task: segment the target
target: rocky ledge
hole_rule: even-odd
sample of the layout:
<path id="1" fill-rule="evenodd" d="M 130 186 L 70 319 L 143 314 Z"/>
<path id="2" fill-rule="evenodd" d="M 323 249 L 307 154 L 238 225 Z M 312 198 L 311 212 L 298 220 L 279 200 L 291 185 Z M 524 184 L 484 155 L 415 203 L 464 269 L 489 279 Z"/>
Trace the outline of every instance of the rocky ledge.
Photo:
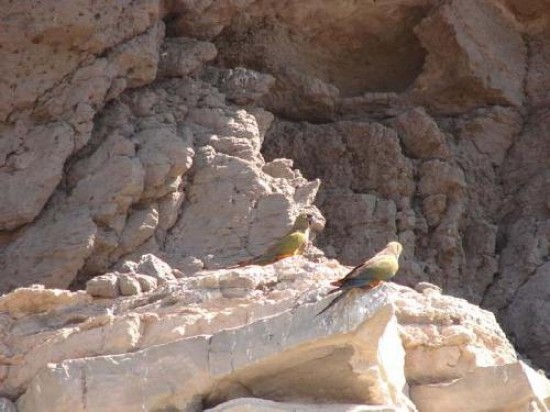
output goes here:
<path id="1" fill-rule="evenodd" d="M 132 411 L 399 411 L 546 411 L 550 403 L 550 381 L 519 360 L 492 314 L 464 300 L 442 294 L 437 286 L 420 282 L 415 290 L 391 282 L 369 292 L 355 292 L 319 317 L 315 315 L 330 301 L 324 297 L 330 281 L 342 276 L 349 269 L 333 260 L 294 257 L 269 266 L 198 272 L 193 276 L 170 279 L 156 289 L 136 295 L 116 298 L 95 298 L 83 291 L 73 292 L 35 287 L 19 289 L 0 298 L 0 390 L 6 405 L 15 400 L 19 412 L 36 411 Z"/>

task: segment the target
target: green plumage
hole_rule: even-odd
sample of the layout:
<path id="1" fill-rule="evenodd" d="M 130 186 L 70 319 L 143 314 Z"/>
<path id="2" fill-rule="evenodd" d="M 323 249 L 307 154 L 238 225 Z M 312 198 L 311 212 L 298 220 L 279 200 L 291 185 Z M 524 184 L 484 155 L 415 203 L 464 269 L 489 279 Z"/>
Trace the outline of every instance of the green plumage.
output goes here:
<path id="1" fill-rule="evenodd" d="M 382 281 L 386 281 L 394 276 L 397 272 L 399 268 L 398 260 L 402 250 L 402 245 L 398 242 L 389 242 L 385 248 L 370 259 L 352 269 L 344 278 L 331 283 L 334 286 L 338 287 L 328 293 L 331 294 L 339 291 L 343 292 L 338 296 L 325 308 L 316 315 L 319 315 L 327 310 L 344 297 L 352 288 L 359 288 L 369 290 L 379 285 Z"/>
<path id="2" fill-rule="evenodd" d="M 232 267 L 241 267 L 249 265 L 267 265 L 290 256 L 299 255 L 303 253 L 309 241 L 309 237 L 310 227 L 312 219 L 312 215 L 308 214 L 302 214 L 297 217 L 292 229 L 284 236 L 278 240 L 275 244 L 271 246 L 262 254 L 249 260 L 243 261 Z"/>

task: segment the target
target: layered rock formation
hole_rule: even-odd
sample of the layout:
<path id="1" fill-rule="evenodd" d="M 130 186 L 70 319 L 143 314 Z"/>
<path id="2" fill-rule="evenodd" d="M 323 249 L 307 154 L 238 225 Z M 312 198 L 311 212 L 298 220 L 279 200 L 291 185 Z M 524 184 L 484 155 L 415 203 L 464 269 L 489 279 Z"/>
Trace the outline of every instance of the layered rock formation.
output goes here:
<path id="1" fill-rule="evenodd" d="M 435 285 L 420 284 L 417 291 L 391 283 L 367 293 L 358 291 L 321 316 L 314 316 L 330 301 L 319 297 L 330 281 L 343 275 L 348 269 L 324 258 L 319 264 L 301 257 L 287 259 L 265 268 L 253 267 L 238 269 L 198 272 L 196 276 L 171 281 L 160 288 L 144 295 L 115 299 L 92 299 L 87 293 L 35 288 L 19 289 L 1 298 L 3 338 L 1 343 L 4 368 L 0 395 L 17 398 L 18 411 L 108 411 L 115 406 L 121 410 L 284 410 L 347 410 L 353 405 L 372 405 L 361 410 L 391 411 L 442 410 L 531 410 L 529 405 L 550 403 L 550 382 L 520 362 L 491 314 L 463 300 L 443 295 Z"/>
<path id="2" fill-rule="evenodd" d="M 394 238 L 405 246 L 399 283 L 411 286 L 425 280 L 496 313 L 513 343 L 540 367 L 550 369 L 547 296 L 550 248 L 550 167 L 549 118 L 550 12 L 547 0 L 437 0 L 338 2 L 310 0 L 277 3 L 265 0 L 80 2 L 5 2 L 1 4 L 0 29 L 0 206 L 0 293 L 38 283 L 50 288 L 88 289 L 88 295 L 46 291 L 16 292 L 24 296 L 42 295 L 48 311 L 87 304 L 90 297 L 138 299 L 141 293 L 179 295 L 169 287 L 176 282 L 212 282 L 193 275 L 205 269 L 215 269 L 259 253 L 289 228 L 295 216 L 304 209 L 315 214 L 315 231 L 323 230 L 308 253 L 312 259 L 324 255 L 355 265 Z M 251 298 L 247 289 L 273 284 L 272 268 L 245 279 L 233 274 L 213 285 L 235 284 L 225 298 Z M 146 349 L 136 344 L 140 331 L 120 336 L 121 350 L 99 345 L 95 351 L 52 358 L 51 362 Z M 519 387 L 528 388 L 532 379 L 519 365 L 476 374 L 471 383 L 514 373 Z M 1 359 L 0 376 L 4 378 L 15 356 L 8 351 Z M 23 298 L 7 297 L 2 310 L 13 314 Z M 22 391 L 23 383 L 12 384 L 4 391 L 14 400 Z M 215 408 L 256 408 L 244 400 Z M 20 373 L 32 376 L 46 364 L 41 361 Z M 182 292 L 190 301 L 196 300 L 195 286 Z M 254 321 L 242 315 L 241 321 L 215 327 L 237 326 Z M 70 365 L 75 374 L 89 366 L 75 362 Z M 347 332 L 361 328 L 359 321 L 346 324 Z M 17 313 L 33 311 L 31 299 Z M 429 398 L 443 396 L 439 390 L 425 392 Z M 91 304 L 89 313 L 76 318 L 93 316 L 98 306 Z M 291 408 L 265 403 L 260 408 Z M 24 336 L 38 338 L 41 328 Z M 326 337 L 342 332 L 325 329 Z M 469 391 L 469 383 L 456 389 Z"/>

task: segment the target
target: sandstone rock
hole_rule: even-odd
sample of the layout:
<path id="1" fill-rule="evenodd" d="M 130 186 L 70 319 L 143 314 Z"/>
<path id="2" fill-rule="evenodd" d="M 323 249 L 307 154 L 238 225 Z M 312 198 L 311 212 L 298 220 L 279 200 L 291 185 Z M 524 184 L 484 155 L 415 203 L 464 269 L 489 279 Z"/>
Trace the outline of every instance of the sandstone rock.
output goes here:
<path id="1" fill-rule="evenodd" d="M 88 408 L 107 408 L 115 402 L 128 410 L 133 410 L 141 404 L 148 409 L 162 408 L 171 405 L 183 409 L 196 405 L 195 394 L 210 393 L 208 398 L 212 403 L 224 398 L 224 382 L 236 379 L 249 387 L 256 396 L 285 400 L 301 396 L 313 396 L 318 399 L 367 401 L 376 404 L 409 405 L 404 394 L 405 381 L 402 371 L 403 353 L 400 344 L 396 321 L 392 309 L 381 302 L 375 305 L 380 309 L 366 321 L 354 318 L 347 321 L 326 323 L 319 320 L 310 328 L 303 328 L 303 322 L 310 324 L 310 318 L 316 308 L 310 307 L 293 315 L 289 313 L 280 315 L 271 325 L 259 322 L 231 331 L 222 331 L 208 340 L 201 336 L 143 350 L 135 353 L 106 358 L 95 358 L 67 361 L 58 366 L 51 365 L 42 371 L 18 403 L 19 411 L 26 411 L 39 406 L 46 409 L 53 407 L 47 404 L 56 397 L 56 408 L 60 408 L 61 399 L 67 402 L 66 407 L 83 408 L 82 395 Z M 147 367 L 149 372 L 147 381 L 123 379 L 129 367 Z M 82 374 L 86 368 L 87 391 L 84 395 L 78 385 L 67 385 L 68 380 Z M 166 394 L 163 385 L 151 385 L 146 382 L 174 382 L 178 393 Z M 138 386 L 149 395 L 141 399 L 127 396 Z M 292 377 L 299 379 L 302 375 L 314 380 L 309 386 L 296 385 Z M 336 364 L 340 364 L 341 368 L 326 370 L 326 376 L 319 362 L 325 363 L 332 360 Z M 107 383 L 118 390 L 107 399 L 99 395 L 105 391 Z M 301 364 L 289 372 L 287 367 L 293 364 L 291 359 L 301 359 Z M 288 332 L 283 335 L 276 333 L 272 328 L 283 326 Z M 327 336 L 314 344 L 302 345 L 315 337 Z M 48 397 L 35 389 L 47 385 Z M 238 342 L 239 352 L 232 352 L 233 342 Z M 326 385 L 335 374 L 342 377 Z M 366 381 L 369 385 L 369 393 L 362 390 Z M 357 328 L 358 334 L 345 334 Z M 150 369 L 153 363 L 164 367 Z M 324 387 L 324 392 L 319 392 L 318 386 Z M 312 370 L 318 371 L 315 375 L 311 375 Z M 63 375 L 60 368 L 67 372 Z"/>
<path id="2" fill-rule="evenodd" d="M 142 166 L 139 160 L 126 157 L 127 156 L 116 156 L 111 158 L 96 172 L 79 181 L 72 193 L 72 197 L 79 202 L 90 206 L 92 210 L 92 216 L 100 222 L 109 225 L 116 227 L 116 216 L 127 211 L 128 207 L 134 202 L 138 200 L 143 191 L 144 171 Z"/>
<path id="3" fill-rule="evenodd" d="M 406 112 L 396 117 L 396 129 L 400 134 L 406 147 L 411 153 L 415 157 L 423 159 L 436 158 L 445 159 L 450 157 L 450 152 L 446 142 L 445 136 L 438 127 L 436 122 L 430 117 L 423 108 L 417 108 Z"/>
<path id="4" fill-rule="evenodd" d="M 438 160 L 431 160 L 421 164 L 419 170 L 420 180 L 418 189 L 420 194 L 424 196 L 438 194 L 443 194 L 456 195 L 460 194 L 466 185 L 463 173 L 461 169 L 448 163 Z"/>
<path id="5" fill-rule="evenodd" d="M 316 243 L 323 249 L 333 250 L 343 262 L 356 265 L 370 253 L 384 245 L 389 240 L 395 238 L 397 230 L 397 213 L 410 215 L 412 211 L 408 205 L 398 208 L 414 191 L 412 162 L 403 155 L 396 132 L 378 123 L 356 122 L 349 121 L 323 125 L 302 124 L 298 125 L 288 122 L 276 122 L 267 136 L 264 152 L 268 154 L 268 160 L 284 157 L 292 157 L 299 170 L 307 170 L 307 175 L 318 176 L 322 181 L 317 203 L 327 218 L 327 226 Z M 342 209 L 342 204 L 348 205 Z"/>
<path id="6" fill-rule="evenodd" d="M 26 390 L 18 402 L 21 408 L 35 408 L 38 402 L 64 402 L 76 411 L 82 400 L 84 388 L 73 379 L 74 373 L 85 373 L 91 396 L 106 382 L 117 382 L 113 397 L 101 397 L 101 408 L 110 408 L 112 400 L 132 408 L 145 401 L 145 408 L 196 405 L 196 394 L 210 407 L 230 399 L 248 397 L 303 403 L 385 403 L 398 410 L 414 409 L 402 391 L 405 384 L 424 385 L 467 376 L 482 367 L 516 363 L 516 355 L 492 315 L 462 300 L 443 295 L 431 287 L 420 294 L 408 288 L 389 283 L 369 293 L 355 291 L 322 316 L 314 317 L 333 297 L 311 304 L 304 303 L 318 300 L 328 281 L 342 276 L 349 270 L 335 261 L 311 262 L 302 257 L 283 259 L 275 265 L 202 272 L 199 276 L 183 278 L 142 295 L 58 307 L 46 314 L 28 314 L 9 320 L 10 333 L 0 333 L 0 349 L 8 366 L 1 393 L 15 398 Z M 127 368 L 148 370 L 149 383 L 127 379 Z M 178 397 L 134 396 L 135 392 L 161 393 L 166 387 L 179 393 Z M 155 384 L 166 380 L 174 383 L 167 386 Z M 86 398 L 93 406 L 99 399 Z M 0 327 L 8 320 L 0 316 Z M 234 293 L 245 290 L 252 293 Z"/>
<path id="7" fill-rule="evenodd" d="M 159 199 L 158 204 L 158 222 L 155 233 L 158 239 L 163 243 L 168 230 L 176 223 L 180 208 L 186 198 L 184 192 L 179 191 L 175 191 Z"/>
<path id="8" fill-rule="evenodd" d="M 108 308 L 118 314 L 135 310 L 140 315 L 139 328 L 122 326 L 125 336 L 138 336 L 144 348 L 198 334 L 211 334 L 279 313 L 302 287 L 319 288 L 309 283 L 309 276 L 332 276 L 344 267 L 316 265 L 298 271 L 289 269 L 299 258 L 282 262 L 254 276 L 245 271 L 229 276 L 202 272 L 198 281 L 191 274 L 230 263 L 260 252 L 287 229 L 299 210 L 313 211 L 321 229 L 325 222 L 313 202 L 327 215 L 327 231 L 314 241 L 333 256 L 354 265 L 391 239 L 400 239 L 406 249 L 396 281 L 411 284 L 424 279 L 496 311 L 519 346 L 543 364 L 546 338 L 537 320 L 549 317 L 540 297 L 545 289 L 542 273 L 548 259 L 550 164 L 547 58 L 549 25 L 548 0 L 346 2 L 243 0 L 158 2 L 125 0 L 115 3 L 38 3 L 31 9 L 15 2 L 2 18 L 0 108 L 0 195 L 0 291 L 38 282 L 57 287 L 77 286 L 93 275 L 104 273 L 121 258 L 140 260 L 139 254 L 154 253 L 186 274 L 172 270 L 169 283 L 142 296 L 56 306 L 43 313 L 0 314 L 0 390 L 6 378 L 12 400 L 47 361 L 59 362 L 68 357 L 100 356 L 111 340 L 102 333 L 93 334 L 91 349 L 74 337 L 81 348 L 75 352 L 63 343 L 69 333 L 80 335 L 79 324 Z M 479 367 L 512 360 L 490 344 L 492 334 L 478 331 L 445 322 L 413 332 L 426 337 L 421 346 L 407 349 L 408 372 L 423 385 L 445 379 L 461 379 Z M 214 56 L 214 46 L 199 39 L 213 41 L 220 52 L 213 68 L 203 64 Z M 263 139 L 275 116 L 260 107 L 271 109 L 277 118 L 264 146 Z M 323 263 L 323 257 L 310 247 L 309 259 Z M 440 303 L 432 287 L 421 295 Z M 430 309 L 423 325 L 440 317 Z M 134 351 L 131 343 L 112 347 Z M 163 51 L 164 22 L 169 26 Z"/>
<path id="9" fill-rule="evenodd" d="M 517 360 L 513 349 L 500 328 L 491 312 L 483 311 L 464 300 L 449 297 L 432 288 L 427 288 L 420 294 L 402 288 L 400 296 L 396 301 L 398 321 L 402 325 L 401 336 L 406 353 L 405 369 L 408 382 L 412 385 L 447 381 L 462 377 L 480 367 L 509 364 Z"/>
<path id="10" fill-rule="evenodd" d="M 104 311 L 100 314 L 96 312 L 92 318 L 86 319 L 71 318 L 68 323 L 78 320 L 79 324 L 51 335 L 45 340 L 43 336 L 31 335 L 23 337 L 20 342 L 24 343 L 25 352 L 22 360 L 17 361 L 10 367 L 7 378 L 3 383 L 2 392 L 13 398 L 18 397 L 21 393 L 21 389 L 26 386 L 35 377 L 39 370 L 43 369 L 49 362 L 57 363 L 66 357 L 75 359 L 88 356 L 92 357 L 104 354 L 111 354 L 131 351 L 136 346 L 141 325 L 140 319 L 135 316 L 131 316 L 115 319 L 109 311 Z M 70 388 L 68 387 L 64 396 L 71 397 Z M 43 409 L 48 410 L 45 406 L 40 406 L 38 410 Z M 49 387 L 44 389 L 49 391 Z"/>
<path id="11" fill-rule="evenodd" d="M 525 74 L 526 51 L 524 42 L 507 15 L 490 2 L 466 1 L 453 1 L 442 5 L 431 15 L 424 20 L 415 30 L 428 53 L 423 73 L 416 79 L 413 91 L 423 103 L 432 108 L 456 112 L 481 105 L 480 103 L 521 105 L 524 98 L 522 80 Z"/>
<path id="12" fill-rule="evenodd" d="M 91 301 L 90 297 L 83 291 L 73 292 L 56 289 L 45 289 L 41 287 L 34 286 L 29 288 L 19 288 L 9 294 L 0 297 L 0 312 L 6 312 L 13 317 L 18 317 L 33 313 L 42 313 L 61 306 L 68 306 L 83 303 L 87 303 Z"/>
<path id="13" fill-rule="evenodd" d="M 126 87 L 138 87 L 149 83 L 155 79 L 158 65 L 160 44 L 164 36 L 164 23 L 157 21 L 144 33 L 117 47 L 109 53 L 109 59 L 116 68 L 117 76 L 124 78 Z M 111 93 L 111 98 L 116 97 L 116 93 Z"/>
<path id="14" fill-rule="evenodd" d="M 300 412 L 312 412 L 316 411 L 323 412 L 344 412 L 348 411 L 359 412 L 393 412 L 397 410 L 393 407 L 387 406 L 369 406 L 365 405 L 335 404 L 327 405 L 279 402 L 275 402 L 267 400 L 250 398 L 240 398 L 235 400 L 223 403 L 213 408 L 205 410 L 205 412 L 281 412 L 285 411 Z"/>
<path id="15" fill-rule="evenodd" d="M 153 288 L 152 283 L 146 278 L 141 280 L 135 277 L 126 275 L 120 275 L 119 280 L 119 284 L 120 294 L 124 296 L 128 296 L 140 294 L 142 290 L 141 283 L 145 284 L 148 289 L 149 290 Z"/>
<path id="16" fill-rule="evenodd" d="M 159 68 L 159 76 L 164 77 L 184 77 L 200 68 L 207 62 L 215 58 L 217 53 L 215 46 L 211 43 L 199 41 L 191 38 L 179 37 L 171 37 L 166 39 L 162 46 Z"/>
<path id="17" fill-rule="evenodd" d="M 14 129 L 0 138 L 0 190 L 3 194 L 0 204 L 0 230 L 12 230 L 35 219 L 39 214 L 47 201 L 62 178 L 64 162 L 74 149 L 74 132 L 69 125 L 63 122 L 55 122 L 47 125 L 35 127 L 29 131 Z"/>
<path id="18" fill-rule="evenodd" d="M 68 183 L 73 188 L 77 183 L 88 175 L 94 174 L 107 164 L 109 159 L 116 156 L 122 156 L 135 157 L 135 144 L 117 132 L 113 132 L 108 134 L 105 138 L 104 142 L 90 155 L 79 160 L 72 165 L 67 175 Z"/>
<path id="19" fill-rule="evenodd" d="M 275 78 L 270 75 L 261 73 L 242 67 L 228 70 L 222 77 L 220 81 L 220 90 L 226 94 L 227 99 L 238 104 L 249 104 L 255 102 L 268 93 L 275 83 Z"/>
<path id="20" fill-rule="evenodd" d="M 3 102 L 0 119 L 4 120 L 11 112 L 30 107 L 37 98 L 58 84 L 84 61 L 94 55 L 99 55 L 104 51 L 144 31 L 159 18 L 159 3 L 155 1 L 136 4 L 126 1 L 115 5 L 104 3 L 98 12 L 97 4 L 85 0 L 78 8 L 71 7 L 72 3 L 57 3 L 53 6 L 44 4 L 38 5 L 30 10 L 22 4 L 11 9 L 10 17 L 6 19 L 6 29 L 2 34 L 2 43 L 6 45 L 6 58 L 2 62 L 2 70 L 7 76 L 7 82 L 2 85 L 2 96 L 10 96 L 11 102 Z M 23 26 L 32 30 L 23 38 L 18 34 Z M 26 81 L 20 81 L 21 73 L 26 73 Z M 121 22 L 120 27 L 115 22 Z"/>
<path id="21" fill-rule="evenodd" d="M 478 369 L 463 378 L 441 384 L 414 386 L 410 388 L 411 398 L 421 411 L 469 411 L 473 412 L 491 410 L 527 410 L 531 411 L 544 410 L 550 398 L 550 385 L 547 379 L 534 371 L 522 362 L 512 364 Z"/>
<path id="22" fill-rule="evenodd" d="M 92 296 L 100 298 L 115 298 L 119 296 L 119 278 L 118 274 L 114 273 L 111 273 L 99 276 L 98 276 L 88 281 L 86 285 L 86 292 Z"/>
<path id="23" fill-rule="evenodd" d="M 491 164 L 498 166 L 502 164 L 510 147 L 519 133 L 521 128 L 521 119 L 518 112 L 510 108 L 496 106 L 490 109 L 480 109 L 472 119 L 465 119 L 461 121 L 460 138 L 468 141 L 472 141 L 476 150 L 490 160 Z"/>
<path id="24" fill-rule="evenodd" d="M 169 254 L 202 258 L 210 254 L 214 255 L 223 263 L 227 264 L 243 258 L 243 249 L 248 256 L 259 253 L 287 231 L 292 222 L 291 217 L 310 205 L 317 189 L 316 185 L 308 186 L 306 179 L 275 180 L 261 171 L 259 166 L 263 166 L 263 160 L 259 157 L 260 131 L 255 117 L 242 110 L 230 111 L 201 109 L 189 113 L 192 120 L 210 133 L 235 135 L 241 141 L 243 149 L 230 150 L 225 155 L 226 146 L 220 146 L 222 139 L 209 142 L 218 147 L 203 146 L 197 155 L 193 184 L 187 191 L 187 204 L 177 223 L 166 238 L 166 250 Z M 215 219 L 211 218 L 213 206 L 216 208 Z M 218 206 L 221 201 L 224 205 L 223 209 Z"/>
<path id="25" fill-rule="evenodd" d="M 20 285 L 29 285 L 39 282 L 50 288 L 67 288 L 74 279 L 78 271 L 84 264 L 85 259 L 92 253 L 97 228 L 91 219 L 88 208 L 61 208 L 56 211 L 50 211 L 42 216 L 33 225 L 18 232 L 15 238 L 5 249 L 0 252 L 0 265 L 3 269 L 0 281 L 0 290 L 6 291 Z"/>
<path id="26" fill-rule="evenodd" d="M 429 226 L 433 227 L 438 225 L 441 221 L 447 208 L 447 203 L 448 199 L 446 195 L 441 193 L 429 195 L 422 200 L 422 214 L 424 215 Z"/>
<path id="27" fill-rule="evenodd" d="M 340 91 L 336 86 L 324 81 L 318 77 L 301 72 L 291 67 L 286 67 L 281 69 L 277 75 L 275 84 L 270 93 L 258 102 L 270 110 L 278 113 L 285 117 L 295 118 L 297 117 L 310 119 L 313 121 L 324 121 L 328 119 L 332 119 L 336 110 L 336 99 L 340 95 Z"/>
<path id="28" fill-rule="evenodd" d="M 153 204 L 141 209 L 137 209 L 131 212 L 128 218 L 120 237 L 120 242 L 115 256 L 113 260 L 117 261 L 116 257 L 135 250 L 154 234 L 158 221 L 159 216 L 156 204 Z"/>
<path id="29" fill-rule="evenodd" d="M 138 145 L 137 155 L 141 161 L 145 171 L 144 188 L 143 197 L 160 197 L 167 194 L 166 190 L 168 182 L 175 179 L 183 174 L 191 167 L 193 154 L 193 150 L 187 146 L 185 142 L 181 140 L 171 128 L 159 124 L 156 128 L 148 128 L 136 134 L 132 138 Z"/>
<path id="30" fill-rule="evenodd" d="M 152 254 L 145 254 L 137 261 L 126 261 L 121 266 L 121 271 L 128 271 L 135 274 L 140 274 L 150 276 L 156 279 L 159 285 L 162 285 L 175 280 L 175 278 L 172 272 L 172 268 L 165 262 L 163 260 Z"/>
<path id="31" fill-rule="evenodd" d="M 157 285 L 157 280 L 155 277 L 147 275 L 140 274 L 136 274 L 132 276 L 139 282 L 140 287 L 143 292 L 147 292 L 156 289 Z"/>
<path id="32" fill-rule="evenodd" d="M 273 177 L 278 178 L 283 178 L 292 179 L 296 177 L 296 171 L 292 170 L 294 163 L 291 159 L 279 158 L 280 159 L 275 159 L 268 163 L 266 163 L 262 170 L 266 173 Z"/>

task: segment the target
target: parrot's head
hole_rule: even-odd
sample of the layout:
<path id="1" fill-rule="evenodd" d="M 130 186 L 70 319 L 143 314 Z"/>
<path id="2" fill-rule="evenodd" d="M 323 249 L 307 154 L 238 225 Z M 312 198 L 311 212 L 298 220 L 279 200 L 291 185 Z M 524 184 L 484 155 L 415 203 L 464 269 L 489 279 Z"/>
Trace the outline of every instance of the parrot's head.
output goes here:
<path id="1" fill-rule="evenodd" d="M 395 255 L 398 259 L 403 249 L 402 245 L 399 242 L 395 241 L 391 241 L 393 242 L 389 242 L 386 246 L 386 249 L 391 253 Z"/>
<path id="2" fill-rule="evenodd" d="M 309 214 L 303 213 L 298 216 L 295 221 L 294 225 L 294 229 L 297 230 L 307 230 L 310 226 L 312 222 L 313 218 L 313 214 Z"/>

